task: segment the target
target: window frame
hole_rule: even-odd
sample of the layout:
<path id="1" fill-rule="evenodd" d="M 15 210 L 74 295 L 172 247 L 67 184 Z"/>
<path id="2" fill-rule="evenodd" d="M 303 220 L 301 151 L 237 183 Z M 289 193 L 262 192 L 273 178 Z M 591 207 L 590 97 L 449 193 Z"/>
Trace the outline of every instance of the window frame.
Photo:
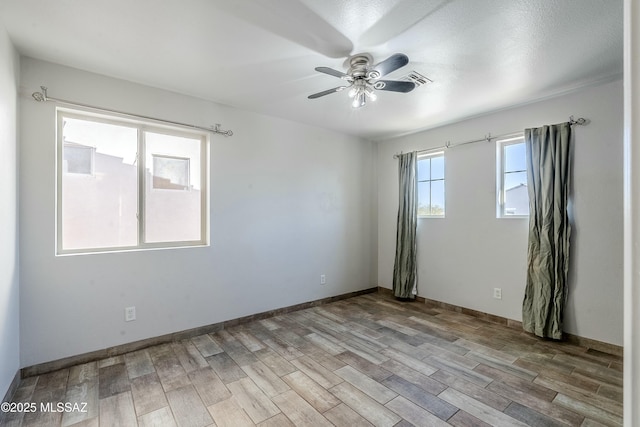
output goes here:
<path id="1" fill-rule="evenodd" d="M 505 211 L 506 191 L 505 184 L 505 173 L 518 173 L 527 172 L 526 163 L 525 164 L 525 169 L 518 171 L 505 171 L 506 162 L 505 159 L 505 151 L 506 147 L 519 144 L 525 144 L 524 137 L 524 133 L 520 133 L 507 137 L 496 140 L 496 172 L 496 218 L 500 219 L 507 218 L 529 218 L 529 214 L 506 214 Z"/>
<path id="2" fill-rule="evenodd" d="M 417 204 L 416 209 L 418 209 L 420 200 L 418 187 L 420 182 L 429 182 L 430 207 L 431 206 L 432 182 L 437 181 L 442 181 L 443 185 L 443 214 L 439 215 L 432 215 L 434 214 L 425 215 L 417 213 L 417 218 L 429 218 L 440 219 L 446 217 L 446 165 L 445 152 L 442 150 L 433 150 L 431 151 L 426 151 L 418 154 L 416 162 L 416 193 Z M 430 164 L 429 170 L 430 175 L 428 180 L 418 180 L 418 162 L 427 158 L 431 159 L 435 157 L 442 157 L 443 161 L 443 177 L 440 179 L 431 179 L 431 173 L 432 169 Z"/>
<path id="3" fill-rule="evenodd" d="M 176 125 L 169 125 L 148 120 L 134 119 L 127 115 L 114 113 L 106 113 L 91 109 L 56 107 L 56 122 L 55 169 L 56 173 L 55 188 L 55 203 L 56 223 L 55 238 L 56 256 L 77 255 L 122 252 L 126 252 L 193 247 L 204 247 L 209 246 L 210 211 L 209 190 L 210 171 L 209 167 L 210 147 L 210 133 Z M 63 249 L 63 177 L 64 173 L 63 160 L 64 139 L 63 126 L 64 118 L 83 120 L 137 129 L 136 182 L 137 204 L 137 244 L 133 246 L 121 246 L 75 249 Z M 149 243 L 145 242 L 145 190 L 147 185 L 153 186 L 153 182 L 148 182 L 145 171 L 146 161 L 146 145 L 145 136 L 146 132 L 200 140 L 200 240 L 157 242 Z M 93 170 L 95 178 L 95 150 L 94 148 Z"/>

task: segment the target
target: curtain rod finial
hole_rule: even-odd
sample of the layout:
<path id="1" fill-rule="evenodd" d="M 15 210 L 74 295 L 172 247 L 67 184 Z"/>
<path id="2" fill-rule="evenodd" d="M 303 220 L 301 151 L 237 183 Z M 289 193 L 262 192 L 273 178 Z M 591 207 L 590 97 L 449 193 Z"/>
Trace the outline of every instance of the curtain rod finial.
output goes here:
<path id="1" fill-rule="evenodd" d="M 574 117 L 572 114 L 569 119 L 569 124 L 572 125 L 586 125 L 590 122 L 588 121 L 590 120 L 583 118 L 574 119 Z"/>
<path id="2" fill-rule="evenodd" d="M 47 87 L 43 86 L 40 86 L 42 92 L 36 92 L 32 93 L 32 97 L 37 101 L 40 102 L 44 102 L 48 100 L 47 95 Z"/>
<path id="3" fill-rule="evenodd" d="M 214 124 L 216 125 L 212 127 L 212 131 L 215 133 L 220 134 L 224 136 L 232 136 L 233 134 L 234 133 L 230 130 L 225 130 L 221 129 L 221 125 L 219 124 Z"/>

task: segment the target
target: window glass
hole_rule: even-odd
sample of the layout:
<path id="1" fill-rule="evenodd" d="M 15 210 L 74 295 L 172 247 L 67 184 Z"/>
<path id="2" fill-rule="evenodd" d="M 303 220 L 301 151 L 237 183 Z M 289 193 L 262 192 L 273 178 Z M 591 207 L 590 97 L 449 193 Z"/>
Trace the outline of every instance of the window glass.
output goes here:
<path id="1" fill-rule="evenodd" d="M 525 146 L 524 141 L 520 143 L 508 144 L 504 146 L 505 160 L 505 172 L 520 171 L 526 170 L 526 165 Z"/>
<path id="2" fill-rule="evenodd" d="M 149 132 L 145 132 L 146 155 L 150 166 L 146 177 L 152 181 L 147 187 L 145 202 L 145 241 L 152 242 L 187 241 L 199 239 L 202 218 L 200 178 L 201 174 L 199 160 L 201 156 L 201 140 Z"/>
<path id="3" fill-rule="evenodd" d="M 417 163 L 418 216 L 425 217 L 444 217 L 445 211 L 445 192 L 444 153 L 434 153 L 419 157 Z"/>
<path id="4" fill-rule="evenodd" d="M 529 213 L 529 203 L 527 181 L 526 158 L 526 153 L 524 140 L 520 137 L 498 142 L 498 165 L 499 169 L 498 180 L 498 217 L 508 217 L 527 216 Z"/>
<path id="5" fill-rule="evenodd" d="M 444 216 L 445 196 L 444 180 L 436 180 L 431 182 L 431 215 L 436 216 Z"/>
<path id="6" fill-rule="evenodd" d="M 137 176 L 134 162 L 137 149 L 137 130 L 134 128 L 90 121 L 64 118 L 63 168 L 61 193 L 62 239 L 62 250 L 71 250 L 89 248 L 107 248 L 136 246 L 138 241 L 137 222 Z M 93 156 L 93 172 L 91 168 L 91 156 Z"/>
<path id="7" fill-rule="evenodd" d="M 443 155 L 439 156 L 435 156 L 431 158 L 431 179 L 434 180 L 440 179 L 444 179 L 444 156 Z"/>
<path id="8" fill-rule="evenodd" d="M 431 174 L 430 169 L 431 162 L 430 161 L 426 161 L 426 159 L 421 159 L 419 158 L 417 162 L 417 166 L 418 170 L 417 175 L 417 179 L 419 182 L 422 181 L 429 181 L 430 179 Z"/>
<path id="9" fill-rule="evenodd" d="M 431 184 L 428 180 L 423 182 L 418 182 L 418 216 L 427 216 L 431 214 Z"/>

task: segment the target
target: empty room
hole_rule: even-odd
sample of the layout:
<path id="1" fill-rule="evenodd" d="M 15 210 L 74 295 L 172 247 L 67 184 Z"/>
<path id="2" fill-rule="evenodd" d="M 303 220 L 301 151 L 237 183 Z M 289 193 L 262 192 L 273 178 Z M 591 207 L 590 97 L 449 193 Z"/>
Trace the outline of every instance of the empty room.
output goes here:
<path id="1" fill-rule="evenodd" d="M 633 0 L 166 0 L 94 1 L 0 0 L 0 426 L 640 426 L 640 148 L 640 6 Z"/>

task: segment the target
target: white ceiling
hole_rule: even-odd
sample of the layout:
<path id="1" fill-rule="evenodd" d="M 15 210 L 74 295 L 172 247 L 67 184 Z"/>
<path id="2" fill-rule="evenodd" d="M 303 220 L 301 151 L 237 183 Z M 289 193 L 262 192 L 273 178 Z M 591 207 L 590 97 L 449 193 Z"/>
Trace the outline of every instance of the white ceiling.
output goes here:
<path id="1" fill-rule="evenodd" d="M 387 138 L 562 93 L 584 86 L 621 77 L 622 73 L 623 0 L 119 0 L 99 1 L 77 0 L 0 0 L 0 17 L 20 54 L 174 91 L 250 110 L 374 139 Z M 376 63 L 399 51 L 409 56 L 411 63 L 384 78 L 401 78 L 414 69 L 434 81 L 407 94 L 378 91 L 378 101 L 354 110 L 345 91 L 309 101 L 307 95 L 341 85 L 340 79 L 313 71 L 316 66 L 328 66 L 345 72 L 344 61 L 351 54 L 370 51 Z M 51 87 L 50 96 L 65 97 Z"/>

